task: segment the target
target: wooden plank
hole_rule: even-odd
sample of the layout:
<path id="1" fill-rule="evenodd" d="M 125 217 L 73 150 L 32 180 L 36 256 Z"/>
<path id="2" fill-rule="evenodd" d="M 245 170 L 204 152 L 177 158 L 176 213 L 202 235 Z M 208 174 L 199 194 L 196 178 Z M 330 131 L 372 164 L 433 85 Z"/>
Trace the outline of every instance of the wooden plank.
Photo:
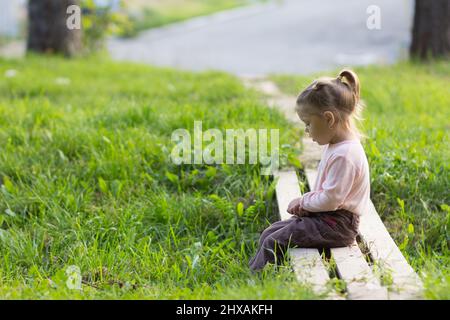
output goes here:
<path id="1" fill-rule="evenodd" d="M 301 194 L 298 179 L 295 171 L 291 169 L 290 170 L 280 171 L 274 172 L 274 177 L 279 178 L 278 182 L 276 186 L 276 192 L 278 204 L 279 211 L 281 220 L 289 219 L 292 215 L 287 212 L 288 205 L 292 200 L 301 196 Z"/>
<path id="2" fill-rule="evenodd" d="M 292 248 L 288 251 L 292 260 L 293 267 L 296 277 L 299 282 L 306 283 L 312 286 L 313 291 L 318 294 L 322 294 L 327 292 L 326 284 L 330 279 L 326 268 L 323 262 L 318 249 L 310 248 Z M 288 205 L 292 200 L 301 196 L 299 184 L 296 172 L 292 169 L 282 171 L 278 171 L 274 172 L 274 177 L 279 179 L 276 186 L 276 193 L 279 211 L 280 216 L 282 220 L 288 219 L 293 216 L 287 212 Z M 328 294 L 328 299 L 337 299 L 341 298 L 334 292 L 332 292 Z"/>
<path id="3" fill-rule="evenodd" d="M 352 245 L 347 247 L 331 248 L 330 251 L 335 261 L 339 277 L 345 281 L 349 299 L 354 300 L 384 300 L 388 299 L 388 293 L 386 288 L 381 286 L 379 279 L 373 274 L 372 270 L 366 261 L 363 254 L 355 241 Z"/>
<path id="4" fill-rule="evenodd" d="M 373 299 L 371 300 L 382 299 L 387 299 L 388 297 L 387 289 L 381 286 L 379 279 L 374 275 L 363 254 L 355 241 L 350 247 L 331 248 L 330 251 L 335 261 L 339 277 L 345 281 L 347 286 L 348 298 L 352 300 Z M 317 170 L 308 169 L 304 171 L 311 189 L 317 178 Z"/>
<path id="5" fill-rule="evenodd" d="M 319 289 L 318 291 L 327 285 L 326 284 L 329 280 L 329 276 L 318 250 L 314 248 L 293 248 L 289 250 L 293 263 L 293 267 L 299 282 L 307 283 L 311 283 Z"/>
<path id="6" fill-rule="evenodd" d="M 305 174 L 307 178 L 307 180 L 311 190 L 313 189 L 317 179 L 318 174 L 317 170 L 311 169 L 305 169 Z"/>
<path id="7" fill-rule="evenodd" d="M 321 294 L 327 293 L 327 299 L 334 300 L 344 300 L 344 298 L 331 289 L 327 290 L 327 284 L 330 279 L 329 275 L 318 250 L 314 248 L 293 248 L 289 250 L 289 252 L 291 258 L 294 271 L 298 282 L 308 285 L 310 285 L 314 293 Z"/>
<path id="8" fill-rule="evenodd" d="M 389 286 L 388 299 L 423 299 L 423 285 L 420 279 L 406 260 L 390 235 L 379 216 L 372 202 L 371 201 L 368 211 L 361 216 L 359 229 L 361 238 L 367 246 L 373 259 L 384 269 L 391 274 L 393 284 Z M 306 169 L 305 171 L 310 187 L 312 181 L 316 182 L 317 174 L 317 170 Z"/>
<path id="9" fill-rule="evenodd" d="M 389 286 L 389 299 L 423 299 L 423 284 L 419 277 L 408 263 L 387 230 L 377 212 L 371 201 L 368 210 L 368 211 L 361 216 L 360 223 L 360 235 L 366 244 L 372 257 L 379 265 L 382 269 L 390 273 L 392 280 L 392 285 Z"/>

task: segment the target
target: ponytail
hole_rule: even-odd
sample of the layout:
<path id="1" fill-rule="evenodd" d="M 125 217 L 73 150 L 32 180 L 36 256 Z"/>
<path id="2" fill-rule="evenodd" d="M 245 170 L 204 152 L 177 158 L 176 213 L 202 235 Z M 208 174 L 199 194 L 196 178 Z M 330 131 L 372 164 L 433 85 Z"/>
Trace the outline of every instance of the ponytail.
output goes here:
<path id="1" fill-rule="evenodd" d="M 347 69 L 343 69 L 339 74 L 338 78 L 344 85 L 348 86 L 354 95 L 355 101 L 355 105 L 359 102 L 360 98 L 360 84 L 359 79 L 355 72 L 352 72 L 354 71 Z"/>

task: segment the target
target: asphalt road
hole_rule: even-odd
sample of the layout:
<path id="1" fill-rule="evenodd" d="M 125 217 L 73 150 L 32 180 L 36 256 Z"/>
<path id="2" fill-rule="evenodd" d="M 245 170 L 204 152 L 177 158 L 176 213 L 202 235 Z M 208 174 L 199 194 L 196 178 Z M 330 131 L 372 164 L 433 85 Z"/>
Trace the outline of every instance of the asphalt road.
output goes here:
<path id="1" fill-rule="evenodd" d="M 114 59 L 142 62 L 155 65 L 175 67 L 184 70 L 199 71 L 209 69 L 222 70 L 242 76 L 261 76 L 273 73 L 307 74 L 313 72 L 348 66 L 363 65 L 375 63 L 392 63 L 406 56 L 410 41 L 413 15 L 413 0 L 284 0 L 232 10 L 144 32 L 134 39 L 109 39 L 108 46 L 110 53 Z M 367 27 L 367 21 L 375 11 L 367 12 L 370 5 L 376 5 L 380 11 L 380 29 L 371 29 Z"/>

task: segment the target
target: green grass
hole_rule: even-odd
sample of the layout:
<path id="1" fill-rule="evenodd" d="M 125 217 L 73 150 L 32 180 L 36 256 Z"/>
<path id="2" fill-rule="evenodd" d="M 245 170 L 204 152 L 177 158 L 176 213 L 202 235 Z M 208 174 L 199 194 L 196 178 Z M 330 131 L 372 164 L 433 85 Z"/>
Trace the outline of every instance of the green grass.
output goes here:
<path id="1" fill-rule="evenodd" d="M 287 144 L 297 140 L 300 133 L 287 122 L 280 113 L 258 102 L 256 94 L 244 88 L 238 79 L 220 72 L 191 73 L 131 64 L 120 64 L 97 59 L 67 61 L 59 58 L 29 57 L 25 60 L 0 60 L 0 143 L 2 147 L 0 158 L 0 298 L 51 299 L 68 298 L 213 299 L 221 298 L 266 299 L 289 299 L 314 298 L 310 290 L 295 283 L 294 276 L 285 268 L 276 273 L 270 264 L 262 275 L 250 274 L 247 263 L 255 251 L 260 232 L 277 218 L 274 203 L 274 182 L 267 176 L 260 175 L 259 165 L 174 165 L 169 158 L 172 147 L 171 133 L 179 127 L 192 131 L 194 120 L 203 120 L 203 129 L 252 128 L 280 128 L 280 145 L 285 144 L 282 150 L 282 160 L 293 156 L 295 149 Z M 80 268 L 83 280 L 82 291 L 68 289 L 65 271 L 72 264 Z"/>
<path id="2" fill-rule="evenodd" d="M 221 11 L 247 5 L 260 1 L 266 0 L 215 0 L 211 1 L 197 0 L 182 0 L 146 1 L 131 1 L 126 4 L 130 13 L 130 27 L 126 31 L 125 36 L 134 36 L 139 32 L 144 30 L 162 26 L 168 24 L 182 21 L 187 19 L 210 14 Z M 131 14 L 133 11 L 139 14 Z"/>
<path id="3" fill-rule="evenodd" d="M 366 105 L 362 130 L 368 137 L 364 144 L 371 171 L 372 200 L 394 239 L 409 261 L 417 271 L 422 272 L 427 288 L 427 297 L 438 299 L 450 299 L 450 192 L 450 134 L 450 61 L 439 61 L 430 64 L 402 63 L 393 66 L 367 67 L 355 68 L 362 82 L 362 97 Z M 271 77 L 287 94 L 296 95 L 317 76 L 338 74 L 338 70 L 309 76 L 274 75 Z"/>
<path id="4" fill-rule="evenodd" d="M 250 274 L 247 265 L 248 259 L 254 254 L 260 232 L 276 219 L 273 181 L 261 175 L 257 165 L 174 165 L 169 158 L 172 146 L 171 133 L 178 128 L 193 129 L 194 120 L 203 120 L 203 129 L 252 128 L 279 128 L 283 159 L 294 157 L 301 132 L 289 124 L 280 113 L 260 103 L 257 94 L 244 88 L 238 79 L 220 72 L 191 73 L 132 64 L 115 63 L 98 58 L 72 61 L 56 58 L 29 57 L 25 60 L 0 60 L 0 142 L 3 146 L 0 161 L 0 297 L 8 299 L 297 299 L 319 298 L 309 288 L 298 285 L 287 267 L 275 271 L 270 264 L 261 275 Z M 371 166 L 372 198 L 391 234 L 411 264 L 422 276 L 426 286 L 427 299 L 446 299 L 450 298 L 449 209 L 449 84 L 450 66 L 447 61 L 427 65 L 405 64 L 386 67 L 358 68 L 366 104 L 364 130 L 370 138 L 364 144 Z M 273 76 L 287 93 L 297 94 L 313 77 Z M 82 291 L 67 288 L 66 268 L 73 265 L 80 267 L 83 279 Z"/>

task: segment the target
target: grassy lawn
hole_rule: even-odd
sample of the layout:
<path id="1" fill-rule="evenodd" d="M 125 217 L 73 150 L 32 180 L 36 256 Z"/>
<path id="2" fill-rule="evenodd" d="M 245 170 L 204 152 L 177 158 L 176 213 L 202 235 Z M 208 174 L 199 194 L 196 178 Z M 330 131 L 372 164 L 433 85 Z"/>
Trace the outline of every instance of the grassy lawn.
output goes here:
<path id="1" fill-rule="evenodd" d="M 96 59 L 69 61 L 57 58 L 30 57 L 26 60 L 0 60 L 0 142 L 3 146 L 0 161 L 0 297 L 7 299 L 20 298 L 55 299 L 299 299 L 316 298 L 309 289 L 297 284 L 287 265 L 278 271 L 268 268 L 260 276 L 249 273 L 247 262 L 256 249 L 259 232 L 277 219 L 273 181 L 260 173 L 259 165 L 174 165 L 170 159 L 172 131 L 183 127 L 192 132 L 194 121 L 202 120 L 203 130 L 236 128 L 279 129 L 283 163 L 295 156 L 301 132 L 289 124 L 279 112 L 259 103 L 257 94 L 244 88 L 238 79 L 220 72 L 192 73 Z M 362 95 L 366 103 L 364 130 L 369 137 L 364 144 L 369 160 L 372 179 L 372 199 L 393 237 L 413 267 L 423 275 L 429 299 L 450 299 L 450 254 L 449 250 L 450 206 L 449 194 L 450 62 L 440 62 L 429 65 L 400 64 L 388 67 L 356 68 L 362 80 Z M 296 94 L 314 77 L 280 76 L 272 77 L 287 93 Z M 77 265 L 83 277 L 82 290 L 68 289 L 66 269 Z"/>
<path id="2" fill-rule="evenodd" d="M 126 7 L 131 19 L 131 26 L 125 35 L 131 36 L 143 30 L 161 26 L 199 16 L 211 14 L 216 12 L 265 1 L 266 0 L 213 0 L 209 1 L 201 0 L 166 0 L 162 1 L 158 0 L 130 0 L 125 3 Z"/>
<path id="3" fill-rule="evenodd" d="M 281 114 L 259 103 L 255 93 L 244 88 L 237 78 L 219 72 L 192 73 L 132 64 L 119 64 L 99 59 L 67 61 L 62 59 L 32 57 L 25 60 L 0 60 L 0 142 L 2 149 L 0 156 L 0 298 L 24 298 L 53 299 L 65 298 L 202 299 L 291 299 L 314 298 L 310 290 L 297 284 L 287 266 L 276 273 L 270 266 L 260 275 L 251 274 L 247 265 L 250 256 L 254 254 L 260 232 L 277 218 L 274 203 L 274 185 L 269 176 L 259 175 L 259 165 L 174 165 L 169 158 L 172 146 L 171 133 L 179 127 L 192 131 L 194 120 L 203 120 L 203 129 L 217 128 L 223 131 L 227 128 L 280 128 L 280 145 L 284 144 L 282 160 L 293 156 L 300 132 L 288 124 Z M 83 277 L 83 291 L 68 289 L 66 269 L 73 265 L 79 268 Z"/>
<path id="4" fill-rule="evenodd" d="M 425 65 L 410 63 L 403 63 L 393 66 L 355 68 L 362 82 L 362 96 L 367 106 L 364 115 L 363 130 L 368 137 L 364 144 L 371 171 L 372 199 L 377 209 L 397 244 L 415 269 L 423 274 L 428 298 L 449 299 L 450 295 L 450 155 L 450 62 L 443 61 Z M 271 78 L 287 93 L 296 95 L 317 76 L 338 74 L 338 70 L 306 77 L 285 75 L 275 75 Z"/>

